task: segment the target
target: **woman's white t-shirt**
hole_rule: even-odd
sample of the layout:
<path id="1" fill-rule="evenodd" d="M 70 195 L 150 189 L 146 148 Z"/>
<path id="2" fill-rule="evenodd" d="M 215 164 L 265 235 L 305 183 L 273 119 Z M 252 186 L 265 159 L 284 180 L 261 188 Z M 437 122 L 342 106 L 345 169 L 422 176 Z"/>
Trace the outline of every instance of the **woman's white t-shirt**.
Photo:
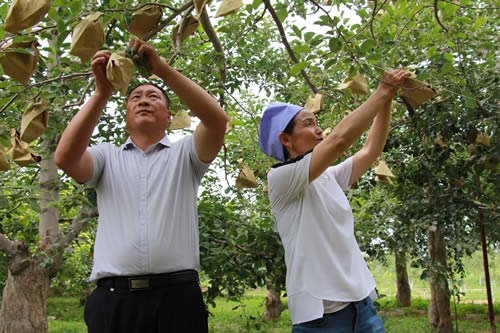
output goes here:
<path id="1" fill-rule="evenodd" d="M 342 309 L 347 303 L 364 299 L 375 287 L 375 283 L 364 260 L 354 235 L 354 224 L 352 210 L 344 191 L 348 190 L 352 167 L 352 157 L 337 165 L 329 168 L 309 184 L 309 169 L 312 153 L 299 158 L 274 166 L 268 174 L 269 196 L 272 209 L 285 250 L 285 258 L 287 269 L 286 282 L 289 308 L 293 324 L 314 320 L 322 316 L 325 311 L 324 300 L 328 308 Z"/>

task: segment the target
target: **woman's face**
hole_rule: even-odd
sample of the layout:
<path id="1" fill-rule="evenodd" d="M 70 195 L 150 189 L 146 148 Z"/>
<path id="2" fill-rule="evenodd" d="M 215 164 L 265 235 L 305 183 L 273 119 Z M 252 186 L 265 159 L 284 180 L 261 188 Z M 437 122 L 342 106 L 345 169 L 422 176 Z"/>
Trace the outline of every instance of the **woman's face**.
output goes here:
<path id="1" fill-rule="evenodd" d="M 291 134 L 287 134 L 283 132 L 280 135 L 280 140 L 287 150 L 289 154 L 289 158 L 293 158 L 304 154 L 311 150 L 323 140 L 322 130 L 318 126 L 317 120 L 314 114 L 305 109 L 296 114 L 294 120 L 295 124 Z"/>

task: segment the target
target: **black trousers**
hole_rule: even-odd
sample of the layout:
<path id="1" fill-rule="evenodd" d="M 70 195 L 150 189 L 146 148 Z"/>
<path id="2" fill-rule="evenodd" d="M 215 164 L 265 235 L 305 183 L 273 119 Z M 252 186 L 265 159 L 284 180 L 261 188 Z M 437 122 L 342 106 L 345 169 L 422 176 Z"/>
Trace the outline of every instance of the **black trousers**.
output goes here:
<path id="1" fill-rule="evenodd" d="M 185 284 L 175 285 L 147 290 L 138 290 L 134 291 L 97 287 L 87 299 L 84 312 L 84 317 L 89 333 L 161 333 L 169 332 L 198 333 L 208 333 L 208 310 L 204 303 L 200 287 L 198 282 L 190 282 Z"/>

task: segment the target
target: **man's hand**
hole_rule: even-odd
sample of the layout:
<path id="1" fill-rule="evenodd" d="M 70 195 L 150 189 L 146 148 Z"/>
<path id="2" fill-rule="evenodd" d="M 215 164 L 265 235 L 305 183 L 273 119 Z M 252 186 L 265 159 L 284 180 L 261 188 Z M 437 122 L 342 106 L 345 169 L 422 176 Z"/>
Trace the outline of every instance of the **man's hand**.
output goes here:
<path id="1" fill-rule="evenodd" d="M 149 63 L 151 67 L 151 72 L 154 74 L 158 74 L 158 71 L 162 63 L 164 62 L 153 47 L 151 45 L 144 41 L 136 39 L 131 39 L 127 48 L 133 48 L 136 54 L 137 54 L 141 57 L 145 58 Z"/>
<path id="2" fill-rule="evenodd" d="M 106 98 L 106 100 L 110 98 L 113 92 L 114 88 L 112 84 L 108 80 L 106 74 L 106 67 L 112 52 L 105 50 L 101 50 L 96 53 L 92 58 L 91 63 L 93 73 L 96 83 L 96 88 L 95 93 Z"/>

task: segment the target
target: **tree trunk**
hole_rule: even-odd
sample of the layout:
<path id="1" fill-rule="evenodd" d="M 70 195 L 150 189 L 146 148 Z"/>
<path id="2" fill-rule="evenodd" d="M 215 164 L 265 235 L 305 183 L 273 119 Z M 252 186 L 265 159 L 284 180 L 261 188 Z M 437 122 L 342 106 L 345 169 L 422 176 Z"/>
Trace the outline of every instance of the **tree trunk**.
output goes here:
<path id="1" fill-rule="evenodd" d="M 265 298 L 266 302 L 266 310 L 263 315 L 262 319 L 265 321 L 269 320 L 276 321 L 280 319 L 281 312 L 285 310 L 285 307 L 281 301 L 279 293 L 270 288 Z"/>
<path id="2" fill-rule="evenodd" d="M 12 255 L 8 255 L 9 267 L 7 282 L 3 292 L 2 303 L 0 309 L 0 333 L 45 333 L 48 329 L 47 316 L 46 311 L 49 286 L 49 280 L 48 271 L 42 268 L 39 259 L 34 260 L 29 258 L 28 248 L 26 244 L 22 242 L 16 241 L 16 252 Z"/>
<path id="3" fill-rule="evenodd" d="M 428 249 L 432 264 L 432 272 L 430 280 L 431 298 L 428 315 L 431 328 L 433 328 L 435 332 L 444 333 L 451 333 L 453 330 L 451 319 L 450 306 L 450 293 L 447 278 L 447 265 L 446 250 L 442 233 L 439 228 L 435 231 L 428 230 Z"/>
<path id="4" fill-rule="evenodd" d="M 397 283 L 397 293 L 396 297 L 397 301 L 397 305 L 400 307 L 407 307 L 411 306 L 411 289 L 409 284 L 407 271 L 406 258 L 403 254 L 396 252 L 395 257 L 395 264 Z"/>

